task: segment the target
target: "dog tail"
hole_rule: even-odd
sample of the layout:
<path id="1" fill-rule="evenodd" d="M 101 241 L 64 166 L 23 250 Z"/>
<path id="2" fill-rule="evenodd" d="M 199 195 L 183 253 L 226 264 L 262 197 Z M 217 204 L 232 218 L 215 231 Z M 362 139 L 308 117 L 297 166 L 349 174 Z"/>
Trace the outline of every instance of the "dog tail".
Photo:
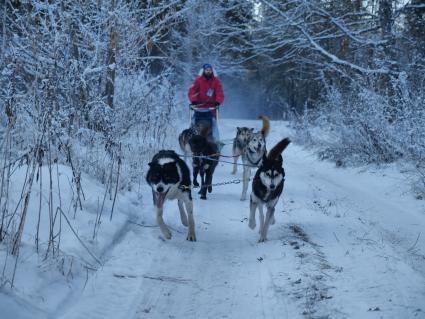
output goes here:
<path id="1" fill-rule="evenodd" d="M 260 114 L 259 119 L 262 119 L 263 125 L 261 132 L 264 138 L 266 138 L 268 136 L 270 129 L 270 121 L 268 117 Z"/>
<path id="2" fill-rule="evenodd" d="M 274 159 L 278 157 L 285 149 L 290 143 L 291 141 L 290 142 L 289 138 L 284 138 L 271 149 L 268 155 L 269 160 L 270 159 Z"/>

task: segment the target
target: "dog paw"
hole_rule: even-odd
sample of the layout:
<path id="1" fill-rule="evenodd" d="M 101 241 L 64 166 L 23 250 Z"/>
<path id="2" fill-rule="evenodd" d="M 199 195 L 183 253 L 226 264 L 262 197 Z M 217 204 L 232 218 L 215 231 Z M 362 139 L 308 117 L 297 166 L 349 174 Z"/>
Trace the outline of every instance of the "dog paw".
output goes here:
<path id="1" fill-rule="evenodd" d="M 170 231 L 168 230 L 165 231 L 164 229 L 163 233 L 164 237 L 168 240 L 170 240 L 172 237 L 172 235 Z"/>
<path id="2" fill-rule="evenodd" d="M 234 175 L 238 172 L 235 170 L 234 170 L 230 173 L 233 175 Z"/>
<path id="3" fill-rule="evenodd" d="M 270 219 L 270 224 L 273 225 L 274 225 L 276 221 L 275 222 L 275 218 L 273 215 Z"/>
<path id="4" fill-rule="evenodd" d="M 207 199 L 206 195 L 201 194 L 200 199 L 206 200 Z"/>
<path id="5" fill-rule="evenodd" d="M 256 224 L 255 220 L 252 220 L 250 219 L 248 224 L 249 228 L 254 229 L 255 229 L 256 225 Z"/>
<path id="6" fill-rule="evenodd" d="M 200 186 L 199 185 L 199 183 L 195 180 L 193 180 L 193 185 L 196 187 Z"/>
<path id="7" fill-rule="evenodd" d="M 208 186 L 208 192 L 211 193 L 212 191 L 212 186 Z"/>
<path id="8" fill-rule="evenodd" d="M 186 240 L 194 242 L 195 240 L 196 242 L 196 238 L 195 234 L 188 234 L 187 238 L 186 239 Z"/>
<path id="9" fill-rule="evenodd" d="M 263 243 L 267 241 L 267 238 L 262 236 L 261 236 L 259 240 L 258 239 L 258 243 Z"/>
<path id="10" fill-rule="evenodd" d="M 245 201 L 246 199 L 246 195 L 242 195 L 240 199 L 241 201 Z"/>

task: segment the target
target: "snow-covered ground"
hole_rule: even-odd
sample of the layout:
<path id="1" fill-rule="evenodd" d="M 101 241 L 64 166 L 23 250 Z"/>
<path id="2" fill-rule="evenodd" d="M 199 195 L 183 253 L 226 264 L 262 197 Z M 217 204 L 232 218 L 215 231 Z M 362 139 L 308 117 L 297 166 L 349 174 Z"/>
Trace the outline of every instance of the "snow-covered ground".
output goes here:
<path id="1" fill-rule="evenodd" d="M 425 203 L 414 199 L 404 178 L 393 165 L 385 169 L 358 169 L 336 168 L 333 164 L 318 161 L 312 152 L 292 144 L 283 152 L 286 181 L 283 195 L 276 208 L 276 224 L 270 227 L 267 243 L 258 243 L 258 228 L 253 232 L 247 225 L 249 201 L 240 202 L 241 184 L 232 184 L 215 187 L 204 202 L 194 192 L 194 208 L 197 242 L 186 242 L 186 228 L 181 225 L 176 202 L 166 202 L 164 218 L 174 233 L 170 241 L 163 240 L 156 223 L 149 189 L 146 185 L 145 202 L 139 203 L 134 195 L 128 194 L 119 198 L 113 221 L 106 220 L 102 223 L 97 240 L 89 246 L 104 264 L 96 272 L 77 270 L 73 278 L 68 278 L 44 261 L 38 268 L 31 237 L 27 239 L 18 268 L 16 288 L 11 291 L 4 288 L 0 291 L 1 318 L 258 318 L 425 318 Z M 86 188 L 85 212 L 79 212 L 76 221 L 82 235 L 90 235 L 102 186 L 92 182 Z M 260 121 L 221 120 L 221 138 L 233 137 L 236 126 L 260 127 Z M 269 149 L 281 138 L 292 134 L 283 123 L 272 122 L 268 145 Z M 78 242 L 70 236 L 63 246 L 65 252 L 93 262 Z M 241 177 L 241 168 L 236 176 L 231 175 L 231 165 L 219 163 L 213 182 L 229 181 Z M 230 145 L 223 148 L 223 154 L 231 155 Z"/>

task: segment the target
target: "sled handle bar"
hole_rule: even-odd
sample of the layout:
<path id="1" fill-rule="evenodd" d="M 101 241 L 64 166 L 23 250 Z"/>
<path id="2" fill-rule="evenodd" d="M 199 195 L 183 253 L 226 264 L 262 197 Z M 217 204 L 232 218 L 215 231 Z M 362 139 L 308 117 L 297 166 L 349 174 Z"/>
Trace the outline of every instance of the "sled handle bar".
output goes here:
<path id="1" fill-rule="evenodd" d="M 204 108 L 198 107 L 195 106 L 205 105 L 209 105 L 205 103 L 206 104 L 197 104 L 195 105 L 191 104 L 189 105 L 190 109 L 194 111 L 207 110 L 214 111 L 212 110 L 217 110 L 220 108 L 217 106 Z"/>

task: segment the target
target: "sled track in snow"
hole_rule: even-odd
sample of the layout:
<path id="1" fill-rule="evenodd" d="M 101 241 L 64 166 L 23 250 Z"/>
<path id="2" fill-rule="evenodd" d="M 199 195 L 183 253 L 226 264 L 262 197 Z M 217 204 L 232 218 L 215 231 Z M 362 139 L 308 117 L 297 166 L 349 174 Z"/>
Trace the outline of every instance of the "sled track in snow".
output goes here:
<path id="1" fill-rule="evenodd" d="M 267 243 L 258 243 L 258 227 L 253 231 L 248 228 L 249 201 L 239 201 L 242 188 L 240 184 L 229 184 L 214 188 L 207 201 L 199 200 L 197 192 L 193 190 L 197 242 L 193 243 L 185 241 L 187 229 L 180 224 L 177 203 L 169 202 L 164 211 L 165 220 L 172 230 L 173 238 L 167 241 L 162 238 L 158 227 L 127 226 L 113 240 L 114 250 L 103 252 L 102 259 L 106 259 L 105 266 L 90 278 L 82 295 L 66 309 L 67 313 L 59 318 L 65 319 L 88 318 L 129 318 L 133 319 L 192 318 L 309 318 L 419 318 L 423 314 L 424 278 L 418 270 L 421 265 L 421 237 L 415 233 L 413 240 L 404 233 L 388 227 L 388 223 L 376 214 L 396 209 L 396 217 L 405 215 L 407 211 L 383 197 L 375 201 L 376 194 L 369 194 L 363 190 L 365 183 L 355 174 L 333 168 L 312 158 L 298 146 L 285 153 L 284 166 L 287 174 L 284 192 L 276 208 L 276 224 L 271 226 Z M 142 207 L 139 215 L 134 220 L 145 225 L 155 225 L 153 205 L 149 202 Z M 213 183 L 235 178 L 230 172 L 232 166 L 219 162 Z M 224 130 L 226 136 L 234 133 L 234 122 Z M 405 263 L 406 250 L 417 257 Z M 272 131 L 270 145 L 281 137 Z M 421 220 L 412 218 L 415 227 Z"/>

